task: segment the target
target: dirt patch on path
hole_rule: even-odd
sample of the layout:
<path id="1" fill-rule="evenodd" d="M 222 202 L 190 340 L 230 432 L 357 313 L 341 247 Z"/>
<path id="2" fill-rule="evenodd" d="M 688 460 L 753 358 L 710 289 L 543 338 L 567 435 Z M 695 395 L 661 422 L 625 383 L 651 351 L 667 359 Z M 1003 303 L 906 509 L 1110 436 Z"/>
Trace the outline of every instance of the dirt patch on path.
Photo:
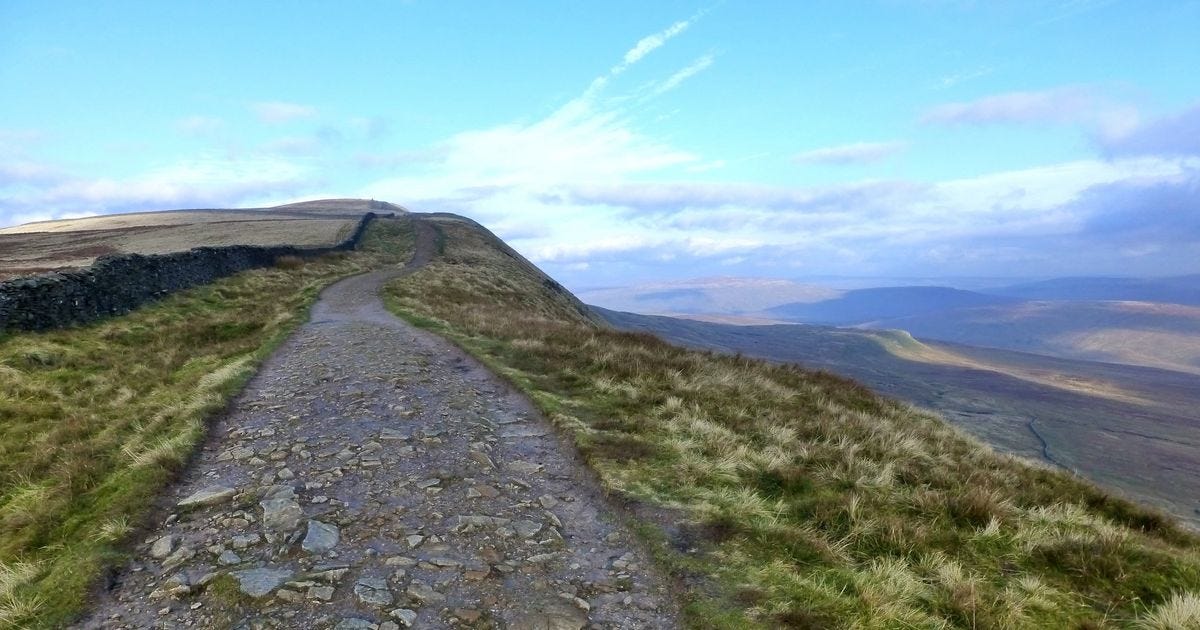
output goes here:
<path id="1" fill-rule="evenodd" d="M 153 531 L 79 626 L 87 628 L 276 627 L 343 628 L 496 628 L 549 629 L 678 627 L 677 609 L 664 580 L 653 573 L 649 560 L 617 522 L 591 476 L 530 402 L 447 341 L 414 328 L 385 311 L 377 292 L 388 280 L 415 269 L 437 254 L 434 229 L 417 219 L 416 252 L 408 267 L 350 277 L 326 289 L 307 323 L 269 360 L 214 428 L 212 437 L 175 488 Z"/>

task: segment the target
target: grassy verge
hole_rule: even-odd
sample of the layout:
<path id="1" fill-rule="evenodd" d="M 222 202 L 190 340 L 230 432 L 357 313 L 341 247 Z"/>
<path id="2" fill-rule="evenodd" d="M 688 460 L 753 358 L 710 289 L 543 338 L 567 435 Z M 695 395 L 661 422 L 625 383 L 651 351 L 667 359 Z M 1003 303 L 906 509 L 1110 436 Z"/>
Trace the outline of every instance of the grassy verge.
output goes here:
<path id="1" fill-rule="evenodd" d="M 688 620 L 696 628 L 1005 628 L 1198 627 L 1200 615 L 1200 544 L 1170 519 L 1114 497 L 1078 479 L 996 453 L 933 416 L 879 396 L 854 383 L 828 374 L 676 348 L 649 336 L 607 330 L 580 313 L 573 299 L 496 245 L 494 238 L 461 221 L 437 220 L 446 245 L 431 265 L 388 286 L 388 306 L 414 322 L 453 339 L 525 390 L 576 443 L 609 489 L 654 515 L 641 530 L 665 566 L 689 585 Z"/>
<path id="2" fill-rule="evenodd" d="M 206 433 L 207 420 L 239 390 L 260 363 L 306 316 L 319 291 L 334 280 L 372 267 L 405 262 L 411 248 L 411 231 L 406 219 L 373 222 L 359 252 L 247 272 L 181 293 L 117 318 L 82 327 L 44 333 L 24 333 L 0 337 L 0 626 L 59 627 L 83 606 L 88 589 L 104 568 L 120 559 L 122 541 L 135 530 L 160 489 L 171 479 Z"/>

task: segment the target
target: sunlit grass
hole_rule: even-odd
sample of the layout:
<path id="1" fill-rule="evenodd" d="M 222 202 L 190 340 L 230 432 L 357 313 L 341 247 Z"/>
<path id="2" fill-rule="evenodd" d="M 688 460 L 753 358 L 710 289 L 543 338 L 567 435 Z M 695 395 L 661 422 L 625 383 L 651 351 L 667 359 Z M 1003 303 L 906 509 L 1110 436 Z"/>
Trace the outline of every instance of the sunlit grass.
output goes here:
<path id="1" fill-rule="evenodd" d="M 405 261 L 412 243 L 407 220 L 377 221 L 368 232 L 362 252 L 250 271 L 175 295 L 122 316 L 86 326 L 43 333 L 24 333 L 0 337 L 0 626 L 58 627 L 81 608 L 88 588 L 104 566 L 114 561 L 156 494 L 184 464 L 206 432 L 208 420 L 240 389 L 262 360 L 304 319 L 319 290 L 341 277 L 375 266 Z"/>
<path id="2" fill-rule="evenodd" d="M 995 452 L 932 415 L 876 395 L 855 383 L 821 372 L 676 348 L 647 335 L 615 332 L 595 323 L 572 298 L 469 223 L 440 219 L 445 251 L 430 266 L 389 286 L 388 305 L 412 321 L 450 337 L 525 390 L 576 443 L 609 490 L 664 521 L 643 529 L 665 567 L 690 585 L 689 622 L 696 627 L 1003 628 L 1104 627 L 1164 623 L 1187 618 L 1193 599 L 1176 593 L 1200 593 L 1200 554 L 1196 539 L 1165 516 L 1114 497 L 1081 480 Z"/>

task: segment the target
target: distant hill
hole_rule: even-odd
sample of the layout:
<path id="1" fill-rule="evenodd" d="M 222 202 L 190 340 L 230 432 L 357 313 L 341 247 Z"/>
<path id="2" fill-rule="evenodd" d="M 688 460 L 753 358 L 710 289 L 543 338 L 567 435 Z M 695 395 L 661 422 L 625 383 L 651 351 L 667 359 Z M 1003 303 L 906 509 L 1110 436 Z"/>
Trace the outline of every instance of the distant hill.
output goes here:
<path id="1" fill-rule="evenodd" d="M 884 318 L 868 323 L 871 328 L 894 328 L 906 330 L 916 337 L 1080 359 L 1143 365 L 1200 374 L 1200 307 L 1172 304 L 1125 301 L 1037 301 L 958 309 L 892 318 Z"/>
<path id="2" fill-rule="evenodd" d="M 1153 279 L 1101 277 L 1081 277 L 1061 278 L 983 290 L 987 294 L 1034 300 L 1110 300 L 1158 302 L 1192 305 L 1200 305 L 1200 274 L 1174 277 Z"/>
<path id="3" fill-rule="evenodd" d="M 907 287 L 889 287 L 853 290 L 833 299 L 807 303 L 792 303 L 766 309 L 765 314 L 780 319 L 806 323 L 850 325 L 882 320 L 931 314 L 962 308 L 1013 304 L 1021 302 L 1019 298 L 986 294 L 946 287 L 926 286 L 911 286 Z"/>

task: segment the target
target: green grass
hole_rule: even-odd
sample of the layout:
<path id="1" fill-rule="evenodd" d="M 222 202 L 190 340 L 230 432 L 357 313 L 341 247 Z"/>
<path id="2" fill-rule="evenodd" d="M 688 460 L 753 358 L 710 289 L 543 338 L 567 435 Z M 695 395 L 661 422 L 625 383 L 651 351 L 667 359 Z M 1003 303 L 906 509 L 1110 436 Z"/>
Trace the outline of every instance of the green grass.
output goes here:
<path id="1" fill-rule="evenodd" d="M 388 306 L 413 322 L 451 338 L 523 389 L 576 443 L 607 488 L 646 518 L 641 530 L 661 564 L 686 586 L 688 624 L 703 628 L 1070 628 L 1136 627 L 1195 628 L 1200 624 L 1200 544 L 1168 517 L 1114 497 L 1076 478 L 996 453 L 930 414 L 879 396 L 853 382 L 820 372 L 673 347 L 651 336 L 608 330 L 580 312 L 578 303 L 468 222 L 438 219 L 443 251 L 429 266 L 388 286 Z"/>
<path id="2" fill-rule="evenodd" d="M 119 560 L 130 533 L 137 530 L 159 491 L 173 478 L 206 433 L 207 422 L 240 389 L 263 359 L 303 320 L 321 288 L 340 278 L 369 268 L 406 261 L 413 241 L 407 219 L 376 221 L 368 231 L 360 251 L 302 263 L 292 259 L 274 268 L 249 271 L 177 294 L 123 316 L 86 326 L 44 333 L 24 333 L 0 337 L 0 626 L 59 627 L 82 608 L 89 588 L 104 569 Z"/>

